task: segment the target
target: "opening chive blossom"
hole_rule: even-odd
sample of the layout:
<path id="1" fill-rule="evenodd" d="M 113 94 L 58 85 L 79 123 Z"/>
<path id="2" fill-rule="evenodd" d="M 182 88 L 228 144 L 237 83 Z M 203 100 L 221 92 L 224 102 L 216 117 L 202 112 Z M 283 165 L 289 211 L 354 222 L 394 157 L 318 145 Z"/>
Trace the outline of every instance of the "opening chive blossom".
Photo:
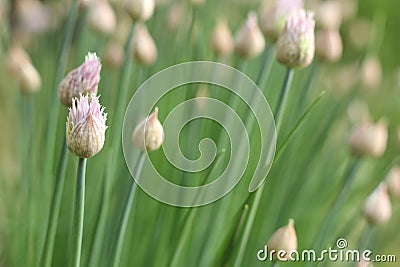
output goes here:
<path id="1" fill-rule="evenodd" d="M 98 85 L 100 80 L 101 62 L 96 53 L 89 52 L 86 56 L 84 61 L 81 65 L 70 72 L 67 75 L 61 82 L 58 89 L 58 95 L 61 102 L 64 106 L 70 107 L 72 103 L 72 99 L 79 96 L 81 94 L 97 94 L 98 89 Z"/>
<path id="2" fill-rule="evenodd" d="M 72 101 L 72 106 L 69 110 L 69 114 L 67 118 L 66 127 L 66 140 L 68 148 L 79 157 L 84 158 L 90 158 L 97 154 L 103 147 L 105 139 L 105 135 L 107 115 L 104 111 L 105 107 L 101 107 L 98 97 L 93 94 L 89 95 L 80 95 L 80 98 L 74 98 Z"/>

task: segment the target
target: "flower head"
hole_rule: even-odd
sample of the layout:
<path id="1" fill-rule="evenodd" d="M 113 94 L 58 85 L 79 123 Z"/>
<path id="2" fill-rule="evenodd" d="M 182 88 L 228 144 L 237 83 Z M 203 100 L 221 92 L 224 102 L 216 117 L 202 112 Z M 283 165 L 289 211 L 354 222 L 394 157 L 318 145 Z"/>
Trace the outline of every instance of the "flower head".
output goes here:
<path id="1" fill-rule="evenodd" d="M 263 7 L 260 16 L 260 27 L 267 39 L 273 43 L 275 43 L 278 37 L 282 32 L 284 28 L 286 21 L 292 13 L 297 12 L 303 8 L 303 0 L 277 0 L 271 4 L 269 3 Z"/>
<path id="2" fill-rule="evenodd" d="M 164 133 L 163 128 L 158 118 L 158 108 L 155 108 L 154 112 L 150 114 L 150 116 L 138 124 L 134 130 L 132 135 L 134 144 L 141 150 L 144 151 L 148 150 L 149 151 L 156 150 L 162 145 L 164 138 Z"/>
<path id="3" fill-rule="evenodd" d="M 85 58 L 85 62 L 81 65 L 67 74 L 67 75 L 61 82 L 58 89 L 58 94 L 59 98 L 63 105 L 70 107 L 72 103 L 73 98 L 77 97 L 81 94 L 97 94 L 98 88 L 98 84 L 100 80 L 100 76 L 101 66 L 100 60 L 95 53 L 89 53 Z"/>
<path id="4" fill-rule="evenodd" d="M 235 36 L 235 50 L 240 56 L 247 57 L 255 57 L 262 53 L 265 47 L 265 41 L 260 29 L 258 25 L 258 20 L 256 14 L 250 12 L 245 23 L 241 27 L 238 31 Z"/>
<path id="5" fill-rule="evenodd" d="M 386 184 L 382 183 L 369 195 L 364 204 L 364 215 L 370 224 L 378 224 L 387 222 L 390 218 L 392 213 L 392 208 L 390 200 L 388 195 L 387 188 Z"/>
<path id="6" fill-rule="evenodd" d="M 66 127 L 66 142 L 69 149 L 80 158 L 90 158 L 97 154 L 103 147 L 105 139 L 105 131 L 107 128 L 106 124 L 107 114 L 103 112 L 105 108 L 101 106 L 98 100 L 98 97 L 93 94 L 91 95 L 80 95 L 79 99 L 75 97 L 72 101 L 72 106 L 69 110 L 69 114 L 67 118 Z"/>
<path id="7" fill-rule="evenodd" d="M 104 0 L 100 0 L 92 3 L 89 9 L 88 16 L 88 24 L 91 29 L 96 32 L 100 34 L 104 34 L 105 35 L 110 34 L 115 31 L 116 25 L 116 16 L 111 6 L 108 1 Z"/>
<path id="8" fill-rule="evenodd" d="M 314 57 L 315 47 L 315 36 L 314 38 L 315 21 L 312 13 L 306 13 L 303 9 L 298 12 L 294 13 L 288 18 L 285 27 L 277 42 L 277 60 L 282 64 L 290 68 L 303 68 L 311 64 Z"/>
<path id="9" fill-rule="evenodd" d="M 387 176 L 386 178 L 386 182 L 388 186 L 388 191 L 391 197 L 396 198 L 400 198 L 400 166 L 394 166 L 390 171 Z"/>
<path id="10" fill-rule="evenodd" d="M 290 218 L 288 225 L 280 228 L 271 236 L 267 243 L 268 248 L 270 251 L 273 250 L 278 251 L 282 250 L 286 252 L 286 255 L 280 258 L 290 259 L 289 258 L 289 253 L 294 250 L 297 250 L 297 237 L 296 232 L 294 228 L 294 220 Z"/>

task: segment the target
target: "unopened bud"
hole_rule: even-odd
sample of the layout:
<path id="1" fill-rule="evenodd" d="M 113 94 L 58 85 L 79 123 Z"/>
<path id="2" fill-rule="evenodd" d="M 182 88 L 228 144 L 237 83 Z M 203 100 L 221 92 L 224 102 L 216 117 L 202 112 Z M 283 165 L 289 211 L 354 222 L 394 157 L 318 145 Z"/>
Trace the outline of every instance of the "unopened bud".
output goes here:
<path id="1" fill-rule="evenodd" d="M 39 90 L 41 86 L 41 79 L 40 75 L 36 69 L 31 62 L 29 55 L 24 51 L 22 47 L 17 45 L 13 45 L 9 50 L 8 60 L 7 63 L 7 67 L 11 74 L 16 80 L 20 88 L 24 92 L 29 93 L 33 93 Z"/>
<path id="2" fill-rule="evenodd" d="M 361 81 L 363 86 L 367 89 L 372 90 L 376 89 L 381 85 L 382 77 L 382 69 L 380 61 L 375 57 L 368 57 L 363 64 L 362 69 L 362 74 Z"/>
<path id="3" fill-rule="evenodd" d="M 374 124 L 368 121 L 364 121 L 357 127 L 353 131 L 350 136 L 349 141 L 349 146 L 351 154 L 358 157 L 362 156 L 366 156 L 379 157 L 385 152 L 388 138 L 388 133 L 387 124 L 385 120 L 381 119 L 378 123 Z"/>
<path id="4" fill-rule="evenodd" d="M 303 10 L 293 14 L 288 19 L 285 25 L 285 27 L 277 42 L 277 61 L 289 68 L 304 68 L 311 64 L 314 57 L 315 47 L 314 33 L 315 23 L 312 12 L 308 14 Z"/>
<path id="5" fill-rule="evenodd" d="M 391 169 L 386 178 L 386 181 L 388 189 L 389 194 L 394 198 L 400 198 L 400 166 L 396 166 Z"/>
<path id="6" fill-rule="evenodd" d="M 114 12 L 111 6 L 107 0 L 99 0 L 101 1 L 96 1 L 92 3 L 89 9 L 88 14 L 88 24 L 91 29 L 97 33 L 106 35 L 110 34 L 115 30 L 116 26 L 116 17 Z"/>
<path id="7" fill-rule="evenodd" d="M 232 35 L 230 30 L 225 20 L 220 20 L 217 24 L 211 36 L 210 43 L 212 51 L 218 56 L 225 56 L 231 53 L 233 50 L 234 43 Z"/>
<path id="8" fill-rule="evenodd" d="M 155 0 L 125 0 L 125 6 L 129 15 L 130 15 L 133 21 L 145 21 L 149 19 L 153 14 L 155 6 Z"/>
<path id="9" fill-rule="evenodd" d="M 120 68 L 122 65 L 124 61 L 124 51 L 123 47 L 119 42 L 115 41 L 112 41 L 107 44 L 103 56 L 104 64 L 112 68 Z"/>
<path id="10" fill-rule="evenodd" d="M 321 27 L 323 29 L 327 29 L 334 30 L 339 28 L 342 20 L 342 8 L 341 3 L 337 0 L 328 0 L 319 3 L 316 12 L 316 19 L 317 25 Z"/>
<path id="11" fill-rule="evenodd" d="M 382 183 L 368 196 L 364 204 L 364 215 L 369 223 L 374 225 L 383 223 L 387 222 L 390 218 L 392 213 L 392 208 L 390 200 L 387 191 L 387 184 Z"/>
<path id="12" fill-rule="evenodd" d="M 95 53 L 89 53 L 85 58 L 85 62 L 80 66 L 68 73 L 67 75 L 61 82 L 58 89 L 58 95 L 60 100 L 63 105 L 68 107 L 71 106 L 72 99 L 77 97 L 81 94 L 97 94 L 98 88 L 98 84 L 100 80 L 100 76 L 101 64 L 99 59 Z"/>
<path id="13" fill-rule="evenodd" d="M 342 40 L 340 34 L 338 30 L 320 30 L 316 36 L 316 57 L 322 61 L 333 62 L 337 61 L 341 58 L 343 50 Z"/>
<path id="14" fill-rule="evenodd" d="M 81 94 L 80 98 L 74 98 L 71 108 L 69 108 L 69 114 L 67 118 L 66 129 L 66 139 L 67 147 L 76 155 L 81 158 L 90 158 L 99 153 L 103 147 L 105 139 L 105 132 L 107 128 L 106 123 L 107 115 L 104 111 L 104 107 L 99 104 L 98 98 L 94 95 L 87 96 L 89 95 L 82 96 Z"/>
<path id="15" fill-rule="evenodd" d="M 260 19 L 260 25 L 261 29 L 265 36 L 270 42 L 275 43 L 280 35 L 284 29 L 286 21 L 293 12 L 297 12 L 303 8 L 303 0 L 274 0 L 274 2 L 268 1 L 264 1 L 265 5 L 261 8 Z"/>
<path id="16" fill-rule="evenodd" d="M 143 24 L 138 24 L 136 26 L 132 44 L 133 53 L 136 60 L 140 63 L 146 65 L 151 65 L 156 61 L 157 57 L 157 48 L 155 43 L 152 37 L 148 31 L 146 26 Z"/>
<path id="17" fill-rule="evenodd" d="M 373 267 L 373 264 L 370 262 L 365 261 L 364 259 L 360 259 L 360 261 L 356 263 L 355 267 Z"/>
<path id="18" fill-rule="evenodd" d="M 235 50 L 240 56 L 245 57 L 251 58 L 260 55 L 263 51 L 265 47 L 265 41 L 261 31 L 258 25 L 257 18 L 256 14 L 250 12 L 246 21 L 239 29 L 235 36 Z"/>
<path id="19" fill-rule="evenodd" d="M 150 114 L 150 116 L 138 124 L 134 130 L 132 135 L 134 144 L 142 151 L 151 151 L 156 150 L 162 145 L 164 138 L 164 131 L 162 126 L 158 118 L 158 108 L 155 108 L 154 112 Z"/>
<path id="20" fill-rule="evenodd" d="M 267 243 L 267 244 L 269 251 L 274 250 L 278 252 L 278 251 L 282 250 L 286 252 L 285 256 L 279 258 L 284 259 L 289 259 L 289 253 L 292 251 L 297 250 L 297 238 L 296 233 L 294 227 L 294 220 L 290 218 L 288 225 L 280 228 L 271 236 Z"/>

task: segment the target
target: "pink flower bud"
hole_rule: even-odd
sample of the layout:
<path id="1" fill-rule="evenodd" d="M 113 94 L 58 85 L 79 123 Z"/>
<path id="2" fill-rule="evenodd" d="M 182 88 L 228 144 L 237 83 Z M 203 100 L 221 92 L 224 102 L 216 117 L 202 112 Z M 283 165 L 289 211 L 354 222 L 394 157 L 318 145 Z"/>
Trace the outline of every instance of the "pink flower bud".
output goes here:
<path id="1" fill-rule="evenodd" d="M 100 78 L 101 65 L 100 60 L 95 53 L 89 53 L 85 58 L 85 62 L 80 66 L 68 73 L 67 75 L 61 82 L 58 89 L 58 95 L 61 102 L 64 106 L 70 107 L 72 103 L 72 99 L 79 96 L 81 94 L 97 94 L 98 89 L 98 85 Z"/>
<path id="2" fill-rule="evenodd" d="M 265 36 L 270 42 L 275 43 L 280 35 L 284 29 L 285 23 L 286 21 L 293 12 L 297 12 L 303 8 L 303 0 L 274 0 L 274 2 L 268 1 L 264 1 L 265 5 L 261 8 L 260 19 L 260 25 L 261 29 Z"/>
<path id="3" fill-rule="evenodd" d="M 387 191 L 387 184 L 382 183 L 369 195 L 364 204 L 364 215 L 370 224 L 379 224 L 387 222 L 390 218 L 392 213 L 392 208 L 390 200 Z"/>
<path id="4" fill-rule="evenodd" d="M 308 14 L 303 10 L 298 11 L 300 12 L 292 13 L 287 21 L 284 29 L 277 42 L 277 60 L 282 64 L 289 68 L 303 68 L 308 66 L 312 61 L 314 57 L 315 47 L 314 33 L 315 23 L 312 12 Z"/>
<path id="5" fill-rule="evenodd" d="M 69 110 L 69 114 L 67 118 L 66 129 L 66 142 L 69 149 L 76 155 L 81 158 L 90 158 L 99 153 L 103 147 L 105 139 L 105 132 L 107 128 L 106 124 L 107 115 L 104 111 L 104 107 L 99 104 L 98 98 L 94 94 L 90 95 L 80 95 L 80 98 L 74 98 L 72 101 L 72 106 Z"/>

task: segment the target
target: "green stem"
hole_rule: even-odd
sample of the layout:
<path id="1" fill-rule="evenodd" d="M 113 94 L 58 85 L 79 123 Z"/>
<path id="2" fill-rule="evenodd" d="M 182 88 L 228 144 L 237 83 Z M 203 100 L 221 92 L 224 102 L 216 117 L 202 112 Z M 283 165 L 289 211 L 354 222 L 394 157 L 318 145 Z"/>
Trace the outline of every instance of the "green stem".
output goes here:
<path id="1" fill-rule="evenodd" d="M 51 204 L 50 212 L 47 225 L 47 230 L 44 244 L 39 263 L 39 267 L 49 267 L 51 266 L 54 247 L 55 238 L 57 227 L 60 210 L 62 195 L 64 189 L 66 168 L 68 160 L 68 150 L 66 144 L 66 139 L 64 138 L 63 144 L 57 170 L 55 187 L 54 188 Z"/>
<path id="2" fill-rule="evenodd" d="M 56 134 L 59 111 L 59 101 L 57 95 L 59 82 L 60 82 L 64 73 L 66 68 L 67 60 L 69 53 L 69 49 L 71 45 L 73 37 L 74 27 L 78 11 L 78 0 L 72 0 L 71 3 L 69 15 L 67 19 L 66 24 L 64 30 L 64 38 L 59 52 L 57 65 L 51 94 L 50 105 L 49 109 L 52 112 L 48 112 L 48 122 L 46 134 L 46 142 L 44 163 L 45 165 L 44 169 L 44 173 L 45 177 L 50 176 L 52 171 L 55 145 L 56 138 Z"/>
<path id="3" fill-rule="evenodd" d="M 269 76 L 273 62 L 274 48 L 272 45 L 269 45 L 266 49 L 266 50 L 262 67 L 260 70 L 256 83 L 261 90 L 263 91 L 265 90 L 263 90 L 266 84 L 266 82 Z"/>
<path id="4" fill-rule="evenodd" d="M 328 214 L 325 218 L 325 220 L 322 225 L 321 229 L 316 239 L 315 243 L 314 248 L 317 249 L 321 247 L 322 243 L 327 237 L 328 233 L 332 230 L 332 228 L 336 221 L 336 218 L 340 210 L 344 203 L 347 199 L 350 192 L 351 187 L 354 180 L 355 174 L 356 171 L 360 162 L 359 157 L 357 159 L 350 163 L 345 174 L 343 183 L 342 188 L 340 192 L 336 198 Z"/>
<path id="5" fill-rule="evenodd" d="M 132 24 L 127 42 L 125 45 L 125 59 L 120 78 L 118 92 L 117 100 L 115 104 L 115 113 L 112 120 L 114 122 L 113 127 L 111 141 L 111 147 L 109 163 L 106 172 L 104 184 L 104 193 L 98 222 L 95 233 L 94 242 L 93 242 L 88 266 L 93 267 L 99 266 L 101 254 L 101 249 L 104 243 L 104 239 L 105 231 L 110 204 L 112 185 L 112 178 L 117 168 L 116 167 L 117 162 L 116 158 L 120 151 L 120 147 L 123 116 L 128 93 L 129 81 L 132 65 L 132 57 L 133 51 L 131 48 L 131 43 L 133 38 L 135 25 Z"/>
<path id="6" fill-rule="evenodd" d="M 285 109 L 290 88 L 293 79 L 293 75 L 294 71 L 291 69 L 287 69 L 285 78 L 282 90 L 280 96 L 277 108 L 275 113 L 276 129 L 277 134 L 279 133 L 281 126 Z"/>
<path id="7" fill-rule="evenodd" d="M 131 210 L 137 187 L 137 184 L 133 179 L 129 192 L 125 201 L 123 209 L 123 213 L 119 222 L 118 231 L 116 242 L 115 253 L 113 262 L 112 267 L 119 267 L 121 258 L 124 239 L 126 231 Z M 136 163 L 133 175 L 136 179 L 139 179 L 143 165 L 145 157 L 145 153 L 141 152 Z"/>
<path id="8" fill-rule="evenodd" d="M 273 261 L 272 267 L 278 267 L 279 265 L 278 261 Z"/>
<path id="9" fill-rule="evenodd" d="M 71 267 L 79 267 L 80 263 L 82 244 L 83 231 L 84 215 L 85 188 L 85 179 L 86 165 L 87 159 L 83 158 L 79 158 L 76 185 L 75 199 L 74 216 L 73 222 L 72 241 L 71 245 L 72 249 L 72 254 Z"/>
<path id="10" fill-rule="evenodd" d="M 261 187 L 256 191 L 254 199 L 253 205 L 250 205 L 250 212 L 249 217 L 245 225 L 245 229 L 240 244 L 238 253 L 235 262 L 234 267 L 240 267 L 242 262 L 243 258 L 254 222 L 263 191 L 265 187 Z M 277 134 L 279 133 L 286 104 L 288 95 L 292 80 L 293 76 L 293 70 L 288 68 L 286 74 L 281 93 L 275 115 L 276 125 L 276 130 Z"/>

